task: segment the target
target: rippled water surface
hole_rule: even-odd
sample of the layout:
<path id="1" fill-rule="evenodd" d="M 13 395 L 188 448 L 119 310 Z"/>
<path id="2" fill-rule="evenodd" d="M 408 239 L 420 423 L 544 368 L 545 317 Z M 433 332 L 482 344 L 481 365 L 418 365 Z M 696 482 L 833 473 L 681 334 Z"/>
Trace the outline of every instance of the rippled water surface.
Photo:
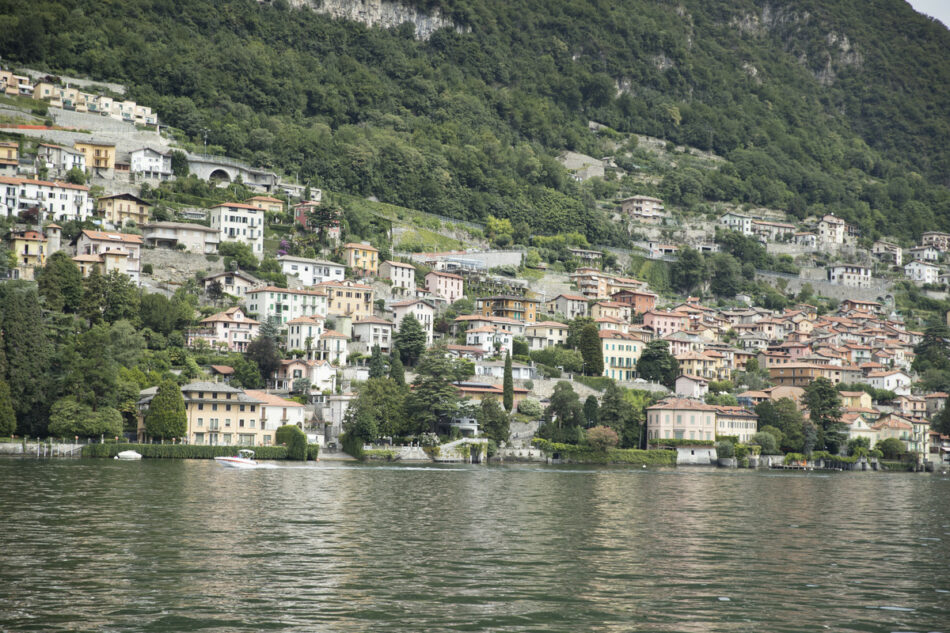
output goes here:
<path id="1" fill-rule="evenodd" d="M 931 475 L 865 473 L 824 475 L 685 470 L 572 469 L 560 467 L 390 467 L 326 464 L 247 471 L 223 469 L 211 462 L 0 459 L 0 630 L 191 631 L 632 631 L 949 631 L 950 623 L 950 478 Z"/>

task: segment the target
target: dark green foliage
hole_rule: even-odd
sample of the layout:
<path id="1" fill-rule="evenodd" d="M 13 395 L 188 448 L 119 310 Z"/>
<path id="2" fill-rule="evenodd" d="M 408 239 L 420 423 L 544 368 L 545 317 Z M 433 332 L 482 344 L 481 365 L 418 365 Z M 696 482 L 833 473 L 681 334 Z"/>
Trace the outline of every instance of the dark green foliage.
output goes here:
<path id="1" fill-rule="evenodd" d="M 704 258 L 702 254 L 689 247 L 685 247 L 679 251 L 677 260 L 671 267 L 671 283 L 674 289 L 686 294 L 690 293 L 697 289 L 706 277 Z"/>
<path id="2" fill-rule="evenodd" d="M 412 432 L 406 412 L 406 400 L 408 392 L 404 385 L 397 384 L 394 380 L 384 377 L 371 378 L 359 387 L 359 394 L 356 400 L 347 408 L 344 430 L 355 435 L 368 442 L 373 441 L 378 437 L 396 437 Z"/>
<path id="3" fill-rule="evenodd" d="M 643 465 L 654 466 L 675 466 L 677 455 L 676 451 L 666 450 L 646 450 L 609 448 L 601 450 L 586 446 L 555 442 L 542 438 L 537 438 L 531 442 L 549 456 L 557 455 L 562 461 L 570 463 L 589 464 L 623 464 L 639 466 Z"/>
<path id="4" fill-rule="evenodd" d="M 778 440 L 780 449 L 785 452 L 804 452 L 804 441 L 805 427 L 802 415 L 794 401 L 788 398 L 782 398 L 775 402 L 767 401 L 760 403 L 754 408 L 758 418 L 758 430 L 764 432 L 770 428 L 776 429 L 782 434 Z"/>
<path id="5" fill-rule="evenodd" d="M 368 367 L 369 371 L 369 378 L 381 378 L 386 376 L 388 372 L 387 371 L 386 363 L 384 359 L 379 345 L 374 345 L 372 349 L 371 356 Z"/>
<path id="6" fill-rule="evenodd" d="M 426 349 L 426 334 L 422 325 L 411 312 L 403 317 L 398 330 L 394 337 L 394 341 L 397 346 L 404 365 L 414 366 Z"/>
<path id="7" fill-rule="evenodd" d="M 556 384 L 548 404 L 543 413 L 543 423 L 538 432 L 538 437 L 560 442 L 576 443 L 583 438 L 584 415 L 582 406 L 576 393 L 569 382 L 561 381 Z"/>
<path id="8" fill-rule="evenodd" d="M 104 444 L 91 444 L 83 447 L 82 457 L 105 458 L 111 458 L 126 450 L 133 450 L 141 454 L 145 458 L 174 459 L 212 459 L 219 456 L 233 456 L 240 447 L 218 445 L 218 446 L 178 444 L 164 444 L 106 443 Z M 255 459 L 262 460 L 278 460 L 287 459 L 287 448 L 283 446 L 256 446 L 250 447 L 255 453 Z"/>
<path id="9" fill-rule="evenodd" d="M 279 167 L 325 187 L 460 217 L 506 216 L 515 227 L 526 224 L 536 231 L 580 230 L 593 240 L 616 235 L 592 201 L 612 183 L 575 184 L 552 156 L 566 148 L 602 156 L 612 131 L 645 133 L 717 152 L 728 160 L 707 171 L 687 165 L 663 174 L 660 194 L 674 204 L 690 208 L 704 198 L 770 206 L 799 215 L 831 208 L 871 232 L 891 229 L 906 235 L 928 228 L 947 228 L 947 192 L 926 179 L 946 184 L 950 72 L 943 56 L 950 44 L 946 29 L 899 2 L 876 3 L 871 11 L 859 0 L 811 1 L 781 7 L 782 19 L 768 20 L 756 3 L 689 2 L 679 11 L 643 1 L 606 6 L 569 0 L 500 2 L 412 2 L 428 12 L 436 7 L 470 31 L 464 34 L 445 28 L 425 41 L 407 37 L 404 29 L 368 28 L 306 10 L 285 10 L 285 3 L 195 0 L 169 10 L 155 3 L 84 4 L 80 10 L 66 10 L 54 0 L 7 0 L 0 43 L 3 59 L 75 71 L 131 84 L 133 98 L 156 107 L 164 122 L 177 128 L 184 143 Z M 633 154 L 616 157 L 624 165 L 642 163 L 642 150 L 630 143 Z M 613 127 L 598 137 L 586 129 L 589 118 Z M 827 34 L 848 34 L 847 51 Z"/>
<path id="10" fill-rule="evenodd" d="M 218 251 L 224 258 L 225 269 L 229 270 L 233 268 L 232 263 L 238 268 L 242 270 L 256 272 L 261 264 L 258 260 L 249 244 L 238 242 L 227 241 L 219 243 Z"/>
<path id="11" fill-rule="evenodd" d="M 173 380 L 166 380 L 161 383 L 144 416 L 144 423 L 146 434 L 152 438 L 163 439 L 179 438 L 185 435 L 187 423 L 185 405 L 179 386 Z"/>
<path id="12" fill-rule="evenodd" d="M 95 269 L 84 281 L 84 289 L 80 309 L 80 313 L 93 324 L 102 321 L 110 324 L 122 319 L 135 320 L 140 308 L 140 297 L 138 289 L 129 276 L 114 270 L 103 276 Z"/>
<path id="13" fill-rule="evenodd" d="M 600 417 L 599 412 L 600 406 L 595 395 L 591 395 L 585 400 L 583 409 L 584 417 L 587 429 L 598 426 Z"/>
<path id="14" fill-rule="evenodd" d="M 592 323 L 588 323 L 581 329 L 579 337 L 578 347 L 583 359 L 583 370 L 585 375 L 592 376 L 601 376 L 604 372 L 603 350 L 598 327 Z"/>
<path id="15" fill-rule="evenodd" d="M 534 350 L 529 354 L 532 360 L 543 365 L 554 368 L 561 367 L 565 372 L 579 373 L 583 371 L 583 357 L 579 351 L 566 349 L 561 347 L 553 346 L 538 350 Z"/>
<path id="16" fill-rule="evenodd" d="M 885 459 L 896 459 L 906 452 L 906 448 L 903 442 L 896 438 L 891 437 L 883 440 L 876 443 L 875 448 L 880 451 Z"/>
<path id="17" fill-rule="evenodd" d="M 498 443 L 508 441 L 510 430 L 510 421 L 509 416 L 502 408 L 494 398 L 483 398 L 477 411 L 477 418 L 479 425 L 480 433 L 485 436 Z"/>
<path id="18" fill-rule="evenodd" d="M 16 419 L 9 386 L 4 378 L 0 377 L 0 437 L 10 437 L 16 432 Z"/>
<path id="19" fill-rule="evenodd" d="M 287 450 L 287 459 L 302 461 L 307 459 L 308 450 L 306 434 L 297 426 L 288 424 L 278 428 L 275 433 L 275 444 L 285 446 Z"/>
<path id="20" fill-rule="evenodd" d="M 669 351 L 669 345 L 667 341 L 659 339 L 648 342 L 637 364 L 638 372 L 642 379 L 659 382 L 668 388 L 672 389 L 679 371 L 678 363 L 673 355 Z"/>
<path id="21" fill-rule="evenodd" d="M 932 429 L 946 435 L 950 435 L 950 407 L 944 406 L 933 418 L 931 421 L 931 425 Z"/>
<path id="22" fill-rule="evenodd" d="M 233 363 L 234 373 L 232 377 L 232 382 L 234 386 L 246 389 L 259 389 L 265 386 L 264 381 L 261 377 L 261 373 L 255 361 L 247 359 L 243 357 L 239 357 Z"/>
<path id="23" fill-rule="evenodd" d="M 2 312 L 2 324 L 6 377 L 17 418 L 19 432 L 39 435 L 45 432 L 51 385 L 49 373 L 53 351 L 43 322 L 40 317 L 41 307 L 36 290 L 23 282 L 8 282 L 0 286 L 0 308 Z"/>
<path id="24" fill-rule="evenodd" d="M 514 356 L 528 356 L 530 353 L 529 347 L 527 341 L 519 337 L 515 337 L 513 341 L 512 351 Z"/>
<path id="25" fill-rule="evenodd" d="M 266 384 L 267 381 L 272 379 L 280 365 L 280 356 L 275 342 L 273 338 L 262 334 L 248 345 L 245 354 L 245 358 L 256 365 L 260 372 L 261 380 Z"/>
<path id="26" fill-rule="evenodd" d="M 472 373 L 471 363 L 446 357 L 445 346 L 434 346 L 425 352 L 418 365 L 416 379 L 407 401 L 407 410 L 417 432 L 437 432 L 439 425 L 448 423 L 457 412 L 460 399 L 459 392 L 453 383 L 467 379 Z"/>
<path id="27" fill-rule="evenodd" d="M 710 258 L 708 266 L 710 289 L 715 295 L 726 298 L 734 297 L 740 291 L 741 277 L 741 267 L 733 256 L 723 253 L 719 253 Z"/>
<path id="28" fill-rule="evenodd" d="M 121 435 L 123 430 L 123 424 L 121 415 L 116 409 L 109 407 L 104 407 L 94 410 L 88 405 L 77 400 L 71 396 L 58 399 L 51 407 L 49 419 L 49 434 L 58 437 L 95 437 L 103 435 L 110 438 Z"/>
<path id="29" fill-rule="evenodd" d="M 394 348 L 391 354 L 389 372 L 389 376 L 397 385 L 405 385 L 404 367 L 402 363 L 398 349 Z"/>
<path id="30" fill-rule="evenodd" d="M 837 454 L 844 445 L 845 436 L 841 420 L 841 399 L 833 384 L 827 378 L 818 378 L 806 387 L 803 402 L 809 411 L 810 421 L 816 428 L 817 433 L 815 448 Z"/>
<path id="31" fill-rule="evenodd" d="M 510 413 L 513 407 L 513 388 L 512 365 L 512 361 L 510 351 L 506 356 L 503 377 L 503 405 L 506 412 Z"/>
<path id="32" fill-rule="evenodd" d="M 52 254 L 47 261 L 46 266 L 38 271 L 36 277 L 39 293 L 42 298 L 47 309 L 54 311 L 73 313 L 79 310 L 83 289 L 82 275 L 77 265 L 65 251 L 59 251 Z"/>

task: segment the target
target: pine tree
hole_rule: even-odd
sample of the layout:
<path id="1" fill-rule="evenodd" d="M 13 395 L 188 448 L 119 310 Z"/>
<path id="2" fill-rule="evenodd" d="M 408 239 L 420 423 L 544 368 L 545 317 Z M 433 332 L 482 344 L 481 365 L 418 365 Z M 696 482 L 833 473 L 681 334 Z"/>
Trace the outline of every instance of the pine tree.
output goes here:
<path id="1" fill-rule="evenodd" d="M 426 350 L 427 337 L 422 325 L 415 317 L 412 313 L 408 313 L 402 320 L 398 331 L 394 338 L 398 346 L 402 361 L 405 365 L 412 366 L 418 361 Z"/>
<path id="2" fill-rule="evenodd" d="M 579 349 L 584 360 L 584 374 L 590 376 L 598 376 L 603 375 L 604 369 L 603 349 L 597 326 L 593 323 L 588 323 L 582 328 L 579 338 Z"/>
<path id="3" fill-rule="evenodd" d="M 373 345 L 371 356 L 369 363 L 369 378 L 381 378 L 387 376 L 386 364 L 379 345 Z"/>
<path id="4" fill-rule="evenodd" d="M 185 405 L 179 386 L 171 379 L 164 381 L 159 387 L 157 392 L 150 403 L 144 417 L 145 432 L 150 436 L 164 439 L 183 437 L 187 429 L 187 424 Z"/>
<path id="5" fill-rule="evenodd" d="M 503 378 L 503 405 L 506 412 L 510 414 L 513 407 L 513 388 L 512 365 L 512 361 L 510 351 L 506 356 Z"/>

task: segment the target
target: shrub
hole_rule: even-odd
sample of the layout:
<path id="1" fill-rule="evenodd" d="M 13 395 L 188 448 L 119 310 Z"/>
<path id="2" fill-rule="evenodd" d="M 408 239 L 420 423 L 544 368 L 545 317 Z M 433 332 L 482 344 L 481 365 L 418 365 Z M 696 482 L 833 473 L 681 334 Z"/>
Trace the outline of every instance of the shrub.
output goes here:
<path id="1" fill-rule="evenodd" d="M 302 461 L 306 461 L 308 452 L 306 436 L 302 430 L 295 425 L 283 425 L 276 430 L 275 437 L 275 442 L 280 445 L 285 445 L 287 448 L 287 458 Z"/>
<path id="2" fill-rule="evenodd" d="M 307 461 L 317 461 L 319 458 L 320 444 L 307 444 Z"/>
<path id="3" fill-rule="evenodd" d="M 542 413 L 542 409 L 540 403 L 535 400 L 526 398 L 520 402 L 517 409 L 519 413 L 536 419 L 540 417 Z"/>
<path id="4" fill-rule="evenodd" d="M 586 436 L 588 444 L 596 450 L 606 451 L 609 448 L 616 447 L 619 442 L 619 438 L 615 430 L 605 426 L 598 426 L 587 430 Z"/>
<path id="5" fill-rule="evenodd" d="M 142 267 L 142 273 L 145 274 L 149 274 L 149 275 L 153 274 L 153 265 L 151 264 L 143 264 Z"/>
<path id="6" fill-rule="evenodd" d="M 596 450 L 590 447 L 552 442 L 537 437 L 531 442 L 545 453 L 552 455 L 556 453 L 565 461 L 577 463 L 604 464 L 623 464 L 636 465 L 675 466 L 677 455 L 675 451 L 667 450 L 649 450 L 609 448 L 605 450 Z"/>
<path id="7" fill-rule="evenodd" d="M 735 447 L 733 443 L 729 441 L 724 440 L 720 441 L 716 444 L 717 456 L 720 458 L 730 458 L 734 457 L 735 453 Z"/>
<path id="8" fill-rule="evenodd" d="M 346 453 L 357 459 L 363 460 L 363 443 L 362 439 L 350 433 L 345 433 L 340 436 L 341 446 Z"/>

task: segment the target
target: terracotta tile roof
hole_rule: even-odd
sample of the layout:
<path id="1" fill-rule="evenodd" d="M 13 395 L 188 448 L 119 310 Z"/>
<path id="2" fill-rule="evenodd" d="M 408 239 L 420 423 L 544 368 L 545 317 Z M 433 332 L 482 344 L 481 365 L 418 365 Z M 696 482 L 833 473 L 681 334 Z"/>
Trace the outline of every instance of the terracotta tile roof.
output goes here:
<path id="1" fill-rule="evenodd" d="M 276 395 L 257 390 L 245 390 L 245 393 L 251 397 L 261 401 L 264 405 L 269 406 L 296 408 L 303 408 L 304 405 L 294 401 L 285 399 Z"/>
<path id="2" fill-rule="evenodd" d="M 137 244 L 141 244 L 143 240 L 141 235 L 88 230 L 83 230 L 81 235 L 84 235 L 89 239 L 100 241 L 121 242 Z"/>
<path id="3" fill-rule="evenodd" d="M 0 176 L 0 183 L 5 184 L 16 184 L 14 185 L 30 184 L 39 186 L 54 187 L 84 191 L 88 192 L 90 188 L 80 185 L 75 185 L 70 183 L 58 181 L 44 181 L 24 178 Z"/>

